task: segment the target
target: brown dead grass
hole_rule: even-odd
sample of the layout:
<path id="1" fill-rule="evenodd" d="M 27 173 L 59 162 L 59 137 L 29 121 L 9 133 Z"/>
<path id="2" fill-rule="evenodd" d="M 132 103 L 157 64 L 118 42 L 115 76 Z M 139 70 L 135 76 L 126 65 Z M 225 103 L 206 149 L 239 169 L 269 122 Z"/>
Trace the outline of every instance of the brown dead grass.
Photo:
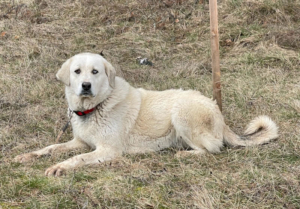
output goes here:
<path id="1" fill-rule="evenodd" d="M 0 111 L 0 208 L 198 208 L 299 208 L 300 179 L 299 106 L 300 96 L 299 79 L 300 51 L 299 44 L 300 2 L 288 0 L 225 0 L 219 2 L 219 21 L 223 103 L 226 122 L 238 133 L 242 133 L 244 126 L 255 116 L 263 114 L 271 116 L 280 127 L 280 138 L 275 142 L 259 147 L 234 149 L 226 148 L 218 155 L 195 156 L 178 159 L 173 157 L 177 150 L 165 150 L 161 152 L 139 155 L 128 155 L 111 163 L 107 162 L 96 167 L 78 169 L 61 178 L 46 178 L 43 174 L 47 167 L 78 153 L 74 152 L 43 158 L 26 165 L 13 163 L 11 159 L 18 154 L 35 150 L 54 143 L 59 130 L 66 121 L 66 103 L 64 97 L 63 85 L 55 80 L 55 74 L 64 60 L 77 53 L 85 51 L 100 53 L 103 49 L 106 57 L 117 69 L 119 74 L 134 86 L 158 90 L 173 88 L 196 89 L 211 98 L 211 76 L 208 1 L 180 0 L 157 1 L 153 0 L 101 1 L 65 1 L 36 0 L 32 1 L 0 1 Z M 137 56 L 146 57 L 153 62 L 154 66 L 141 66 L 136 63 Z M 67 141 L 73 136 L 69 129 L 62 140 Z"/>

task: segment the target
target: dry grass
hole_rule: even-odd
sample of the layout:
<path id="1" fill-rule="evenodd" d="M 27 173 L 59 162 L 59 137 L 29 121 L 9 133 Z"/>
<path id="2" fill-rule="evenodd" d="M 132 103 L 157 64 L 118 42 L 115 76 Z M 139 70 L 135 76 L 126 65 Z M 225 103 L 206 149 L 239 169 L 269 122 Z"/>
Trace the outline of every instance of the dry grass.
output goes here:
<path id="1" fill-rule="evenodd" d="M 133 86 L 159 90 L 171 88 L 197 89 L 210 98 L 212 94 L 211 78 L 208 1 L 198 0 L 132 0 L 120 1 L 72 0 L 54 1 L 47 0 L 25 1 L 0 1 L 0 111 L 0 208 L 206 208 L 300 208 L 300 135 L 299 131 L 300 97 L 299 75 L 300 57 L 299 31 L 300 17 L 300 0 L 219 0 L 219 25 L 221 49 L 222 86 L 224 113 L 227 122 L 236 132 L 241 133 L 246 124 L 257 115 L 264 114 L 271 116 L 280 126 L 280 138 L 275 142 L 259 147 L 234 149 L 226 148 L 220 154 L 199 156 L 178 159 L 174 158 L 175 150 L 165 150 L 161 152 L 141 155 L 129 155 L 111 163 L 102 164 L 97 167 L 79 169 L 60 178 L 46 178 L 43 174 L 46 168 L 77 153 L 63 153 L 59 156 L 45 157 L 27 165 L 12 162 L 13 157 L 21 153 L 32 151 L 53 143 L 59 130 L 65 122 L 67 105 L 64 98 L 63 85 L 55 80 L 55 73 L 66 58 L 83 51 L 96 52 L 103 50 L 106 57 Z M 137 56 L 148 57 L 155 66 L 141 66 L 136 63 Z M 70 140 L 71 130 L 63 136 L 63 141 Z"/>

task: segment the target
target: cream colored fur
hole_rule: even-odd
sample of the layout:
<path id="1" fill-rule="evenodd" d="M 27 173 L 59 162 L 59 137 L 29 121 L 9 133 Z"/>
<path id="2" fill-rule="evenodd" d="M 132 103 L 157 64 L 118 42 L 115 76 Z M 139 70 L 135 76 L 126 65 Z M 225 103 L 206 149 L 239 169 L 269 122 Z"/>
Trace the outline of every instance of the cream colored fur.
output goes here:
<path id="1" fill-rule="evenodd" d="M 170 147 L 188 148 L 193 150 L 179 152 L 179 154 L 186 153 L 200 154 L 208 152 L 218 153 L 225 143 L 234 146 L 250 146 L 265 143 L 278 137 L 276 124 L 267 116 L 260 116 L 251 122 L 246 130 L 243 139 L 237 135 L 224 123 L 224 119 L 215 102 L 196 91 L 191 90 L 187 91 L 179 90 L 153 91 L 133 88 L 123 79 L 115 76 L 115 70 L 104 58 L 96 54 L 85 53 L 76 55 L 65 62 L 57 74 L 57 78 L 65 83 L 66 87 L 65 92 L 70 110 L 83 111 L 98 106 L 95 111 L 85 116 L 81 117 L 74 114 L 71 120 L 74 135 L 74 139 L 66 143 L 52 145 L 37 151 L 17 156 L 15 160 L 19 162 L 25 162 L 41 156 L 55 152 L 64 152 L 74 149 L 91 147 L 94 151 L 72 157 L 47 169 L 45 174 L 59 176 L 65 171 L 81 166 L 99 163 L 113 159 L 125 153 L 140 153 L 156 151 Z M 91 82 L 91 95 L 81 95 L 83 82 Z M 75 73 L 75 69 L 81 69 L 80 75 Z M 98 70 L 97 74 L 91 74 L 93 69 Z"/>

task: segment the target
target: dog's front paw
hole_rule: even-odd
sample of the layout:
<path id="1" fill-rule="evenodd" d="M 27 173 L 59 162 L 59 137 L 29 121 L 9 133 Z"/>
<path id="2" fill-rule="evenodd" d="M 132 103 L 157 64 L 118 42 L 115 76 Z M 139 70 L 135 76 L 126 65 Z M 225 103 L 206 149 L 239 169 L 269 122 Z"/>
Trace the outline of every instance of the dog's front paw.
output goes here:
<path id="1" fill-rule="evenodd" d="M 35 159 L 38 157 L 36 154 L 30 153 L 27 153 L 19 155 L 14 158 L 14 162 L 24 163 L 33 161 Z"/>
<path id="2" fill-rule="evenodd" d="M 57 164 L 48 168 L 45 172 L 45 175 L 48 176 L 60 176 L 65 173 L 67 169 L 63 164 L 59 163 L 60 164 Z"/>

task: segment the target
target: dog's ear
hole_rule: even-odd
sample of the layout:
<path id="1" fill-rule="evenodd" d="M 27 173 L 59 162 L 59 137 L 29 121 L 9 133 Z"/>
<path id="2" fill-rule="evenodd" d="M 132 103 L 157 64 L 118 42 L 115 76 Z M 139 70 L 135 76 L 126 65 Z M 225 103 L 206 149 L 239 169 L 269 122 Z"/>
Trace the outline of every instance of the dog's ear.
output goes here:
<path id="1" fill-rule="evenodd" d="M 115 86 L 115 80 L 116 72 L 114 68 L 110 63 L 105 60 L 104 64 L 105 68 L 105 72 L 108 78 L 109 84 L 113 89 Z"/>
<path id="2" fill-rule="evenodd" d="M 101 55 L 103 57 L 105 57 L 103 51 L 103 50 L 98 54 Z"/>
<path id="3" fill-rule="evenodd" d="M 71 59 L 68 59 L 68 60 L 64 62 L 62 66 L 59 70 L 56 75 L 56 78 L 64 83 L 65 85 L 70 86 L 70 67 Z"/>

